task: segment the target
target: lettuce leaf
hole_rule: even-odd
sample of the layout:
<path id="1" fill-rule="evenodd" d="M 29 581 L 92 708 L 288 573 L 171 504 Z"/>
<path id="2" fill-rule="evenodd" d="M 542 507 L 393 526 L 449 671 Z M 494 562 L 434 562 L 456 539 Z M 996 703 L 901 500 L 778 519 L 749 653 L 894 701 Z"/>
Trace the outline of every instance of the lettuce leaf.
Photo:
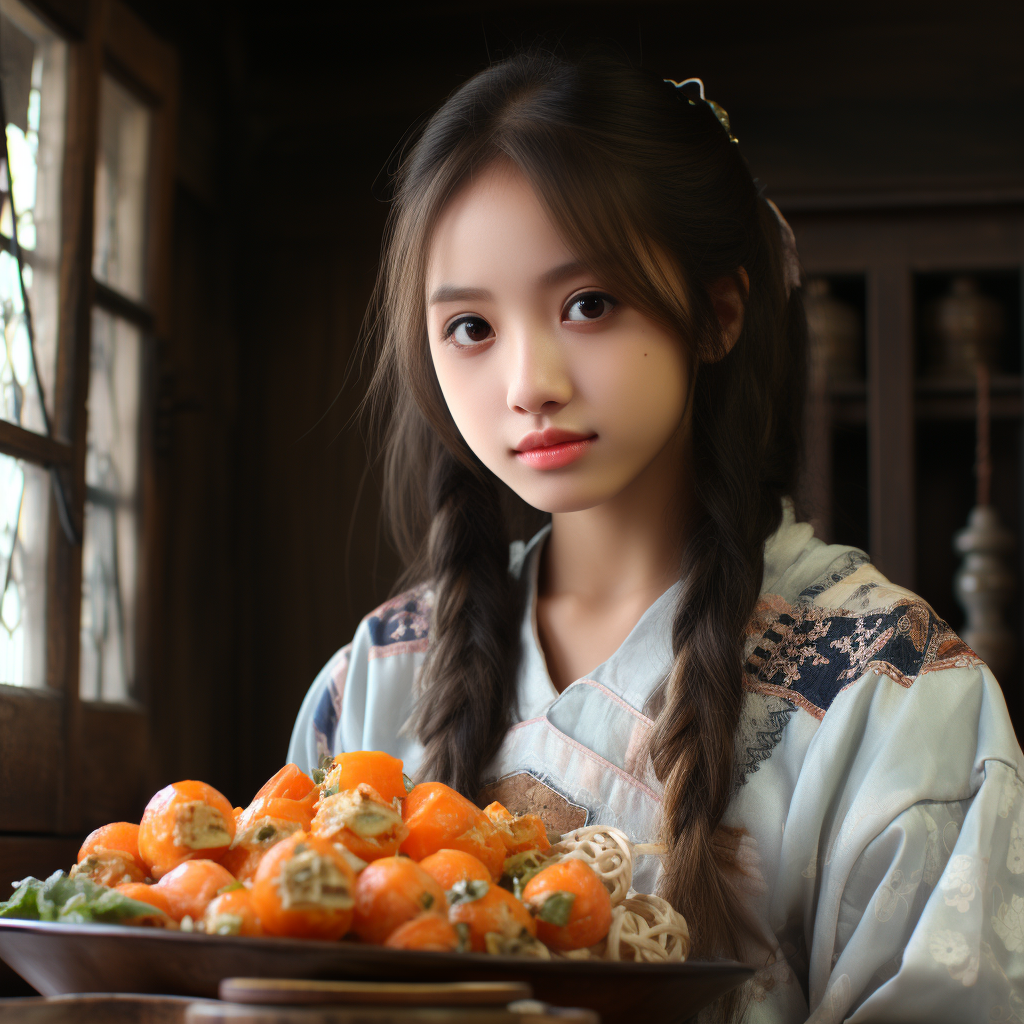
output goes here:
<path id="1" fill-rule="evenodd" d="M 147 903 L 130 899 L 113 889 L 98 885 L 84 877 L 69 878 L 63 871 L 57 871 L 45 880 L 29 877 L 15 883 L 15 891 L 8 900 L 0 903 L 0 918 L 7 918 L 74 923 L 121 923 L 139 918 L 166 917 L 160 910 Z"/>

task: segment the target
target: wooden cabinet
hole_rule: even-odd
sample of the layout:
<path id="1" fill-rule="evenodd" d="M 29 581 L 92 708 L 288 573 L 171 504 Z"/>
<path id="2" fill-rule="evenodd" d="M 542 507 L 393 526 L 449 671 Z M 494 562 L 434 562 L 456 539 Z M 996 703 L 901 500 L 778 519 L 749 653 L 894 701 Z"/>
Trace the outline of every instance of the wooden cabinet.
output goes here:
<path id="1" fill-rule="evenodd" d="M 1021 498 L 1024 475 L 1022 436 L 1021 311 L 1024 264 L 1024 197 L 985 196 L 933 202 L 905 198 L 860 209 L 815 209 L 795 202 L 785 211 L 793 226 L 807 279 L 826 278 L 832 294 L 858 312 L 861 325 L 857 372 L 844 378 L 826 374 L 824 386 L 810 401 L 805 497 L 808 509 L 825 539 L 865 546 L 877 567 L 893 581 L 917 592 L 957 629 L 965 620 L 952 589 L 959 560 L 952 543 L 975 503 L 976 396 L 973 375 L 934 377 L 935 343 L 928 330 L 929 311 L 957 277 L 969 274 L 980 292 L 997 300 L 1004 311 L 1004 326 L 992 366 L 991 415 L 992 503 L 1018 543 L 1010 559 L 1018 587 L 1005 616 L 1020 645 L 1014 669 L 1000 680 L 1019 733 L 1023 709 L 1020 662 L 1022 556 L 1024 533 Z"/>

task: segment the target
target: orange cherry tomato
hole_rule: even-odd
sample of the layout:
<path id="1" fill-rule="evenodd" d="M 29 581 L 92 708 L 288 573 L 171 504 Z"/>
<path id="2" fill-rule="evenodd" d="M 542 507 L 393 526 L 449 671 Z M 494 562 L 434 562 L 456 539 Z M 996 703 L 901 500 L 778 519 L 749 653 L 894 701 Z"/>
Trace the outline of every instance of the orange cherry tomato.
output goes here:
<path id="1" fill-rule="evenodd" d="M 187 915 L 197 922 L 201 920 L 209 903 L 225 888 L 236 884 L 236 879 L 220 864 L 211 860 L 200 859 L 185 861 L 164 875 L 153 887 L 165 894 L 171 907 L 171 915 L 179 921 Z"/>
<path id="2" fill-rule="evenodd" d="M 611 904 L 609 892 L 597 874 L 586 864 L 579 860 L 569 859 L 548 866 L 536 874 L 523 889 L 523 902 L 532 909 L 537 918 L 537 935 L 551 949 L 562 951 L 584 948 L 595 944 L 607 935 L 611 921 Z"/>
<path id="3" fill-rule="evenodd" d="M 231 848 L 219 859 L 241 882 L 253 878 L 263 856 L 272 846 L 298 831 L 308 831 L 312 820 L 312 808 L 307 801 L 280 797 L 265 797 L 255 800 L 236 820 L 236 833 Z"/>
<path id="4" fill-rule="evenodd" d="M 531 937 L 537 936 L 537 925 L 526 907 L 508 891 L 491 883 L 484 894 L 478 898 L 457 901 L 449 907 L 449 920 L 454 924 L 463 923 L 469 928 L 470 947 L 473 951 L 483 952 L 488 950 L 488 935 L 496 936 L 500 940 L 511 940 L 519 938 L 524 931 Z"/>
<path id="5" fill-rule="evenodd" d="M 544 852 L 550 849 L 551 845 L 544 822 L 540 817 L 534 814 L 525 814 L 514 818 L 511 828 L 513 839 L 513 844 L 510 850 L 510 855 L 516 854 L 533 850 Z"/>
<path id="6" fill-rule="evenodd" d="M 324 795 L 354 789 L 360 784 L 371 785 L 388 804 L 396 799 L 403 800 L 406 795 L 402 761 L 382 751 L 352 751 L 336 755 L 323 783 L 322 791 Z"/>
<path id="7" fill-rule="evenodd" d="M 493 879 L 489 870 L 477 857 L 462 850 L 443 849 L 426 857 L 419 863 L 421 868 L 433 877 L 446 893 L 457 883 L 463 881 L 482 881 L 490 883 Z"/>
<path id="8" fill-rule="evenodd" d="M 235 820 L 231 804 L 214 788 L 202 782 L 186 780 L 168 785 L 152 797 L 144 812 L 138 834 L 139 851 L 152 876 L 157 879 L 188 859 L 218 859 L 230 846 L 235 834 Z"/>
<path id="9" fill-rule="evenodd" d="M 386 803 L 378 792 L 369 784 L 361 783 L 354 788 L 323 797 L 320 802 L 310 830 L 313 834 L 344 846 L 357 857 L 367 862 L 395 855 L 409 832 L 400 814 L 391 803 Z"/>
<path id="10" fill-rule="evenodd" d="M 253 907 L 251 890 L 242 887 L 225 892 L 215 897 L 207 906 L 203 916 L 203 927 L 207 934 L 258 936 L 264 934 L 260 920 Z"/>
<path id="11" fill-rule="evenodd" d="M 440 912 L 424 912 L 401 925 L 390 934 L 384 943 L 386 947 L 397 949 L 410 949 L 448 952 L 458 950 L 461 944 L 458 933 L 454 927 Z"/>
<path id="12" fill-rule="evenodd" d="M 161 913 L 130 920 L 123 921 L 127 924 L 150 924 L 160 927 L 166 927 L 172 922 L 177 920 L 173 915 L 171 906 L 166 894 L 159 890 L 155 886 L 139 882 L 122 883 L 116 886 L 116 891 L 133 900 L 148 904 Z"/>
<path id="13" fill-rule="evenodd" d="M 344 855 L 328 841 L 301 831 L 274 845 L 264 856 L 257 870 L 252 890 L 252 905 L 266 933 L 271 935 L 336 940 L 348 931 L 352 920 L 356 876 Z"/>
<path id="14" fill-rule="evenodd" d="M 79 851 L 76 864 L 71 873 L 72 878 L 83 875 L 98 884 L 113 887 L 123 883 L 144 881 L 149 871 L 138 852 L 138 838 L 139 826 L 131 823 L 118 822 L 103 826 L 93 831 L 86 839 Z"/>
<path id="15" fill-rule="evenodd" d="M 98 850 L 117 851 L 128 853 L 142 871 L 146 866 L 139 853 L 138 843 L 139 825 L 127 822 L 117 822 L 102 826 L 89 834 L 79 851 L 77 860 L 80 864 L 84 858 Z"/>
<path id="16" fill-rule="evenodd" d="M 400 850 L 418 861 L 441 849 L 458 849 L 472 854 L 485 864 L 495 881 L 500 877 L 506 855 L 505 845 L 491 821 L 477 806 L 456 791 L 441 783 L 432 782 L 416 785 L 404 800 L 403 817 L 409 830 L 409 836 L 401 845 Z"/>
<path id="17" fill-rule="evenodd" d="M 508 856 L 532 850 L 547 851 L 550 847 L 550 843 L 544 823 L 537 815 L 529 814 L 514 816 L 500 802 L 496 801 L 484 808 L 484 813 L 495 827 L 505 844 Z"/>
<path id="18" fill-rule="evenodd" d="M 445 893 L 438 883 L 416 863 L 407 857 L 388 857 L 375 860 L 360 873 L 356 884 L 353 929 L 362 941 L 378 944 L 382 944 L 396 928 L 425 911 L 444 912 L 446 905 Z"/>
<path id="19" fill-rule="evenodd" d="M 288 763 L 262 786 L 253 799 L 252 805 L 263 799 L 280 798 L 293 800 L 308 804 L 311 817 L 313 806 L 319 797 L 318 789 L 310 777 L 301 771 L 295 764 Z"/>

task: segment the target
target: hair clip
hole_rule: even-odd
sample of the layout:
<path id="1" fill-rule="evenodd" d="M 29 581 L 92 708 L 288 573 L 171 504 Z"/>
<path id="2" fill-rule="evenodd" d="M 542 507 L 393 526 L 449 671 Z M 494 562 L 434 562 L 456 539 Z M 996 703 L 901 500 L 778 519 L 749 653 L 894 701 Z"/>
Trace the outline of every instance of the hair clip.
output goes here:
<path id="1" fill-rule="evenodd" d="M 680 82 L 670 79 L 662 80 L 666 83 L 672 85 L 678 90 L 682 90 L 686 87 L 694 84 L 698 87 L 699 98 L 709 106 L 727 133 L 731 142 L 738 143 L 738 139 L 733 135 L 728 114 L 726 110 L 714 101 L 707 98 L 705 94 L 703 81 L 699 78 L 690 78 Z M 691 106 L 695 105 L 695 101 L 687 96 L 687 101 Z"/>

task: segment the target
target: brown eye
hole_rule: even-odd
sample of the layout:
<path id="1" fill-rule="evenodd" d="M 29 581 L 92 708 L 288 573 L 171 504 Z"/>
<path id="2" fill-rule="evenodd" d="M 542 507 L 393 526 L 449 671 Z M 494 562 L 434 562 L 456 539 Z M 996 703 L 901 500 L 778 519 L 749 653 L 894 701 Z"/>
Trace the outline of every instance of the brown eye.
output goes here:
<path id="1" fill-rule="evenodd" d="M 572 302 L 567 310 L 565 319 L 578 322 L 599 320 L 608 314 L 617 302 L 609 296 L 599 293 L 591 293 L 579 297 Z"/>
<path id="2" fill-rule="evenodd" d="M 446 337 L 458 346 L 467 347 L 474 347 L 489 339 L 493 334 L 492 328 L 487 321 L 477 318 L 463 318 L 452 324 L 446 332 Z"/>

